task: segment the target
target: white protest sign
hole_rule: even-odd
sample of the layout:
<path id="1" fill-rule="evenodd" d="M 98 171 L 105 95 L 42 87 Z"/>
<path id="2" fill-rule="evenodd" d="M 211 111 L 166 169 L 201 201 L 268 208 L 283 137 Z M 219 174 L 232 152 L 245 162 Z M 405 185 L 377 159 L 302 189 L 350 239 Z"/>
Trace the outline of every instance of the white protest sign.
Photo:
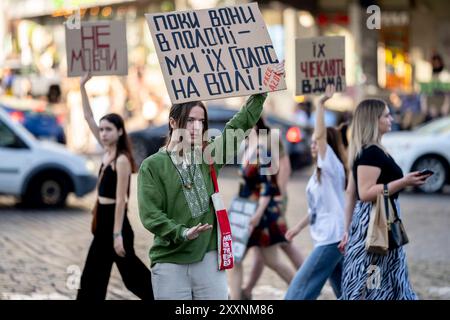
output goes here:
<path id="1" fill-rule="evenodd" d="M 172 103 L 181 103 L 190 101 L 214 99 L 236 96 L 240 96 L 286 89 L 284 78 L 274 71 L 274 66 L 279 62 L 261 14 L 256 3 L 241 5 L 242 6 L 153 14 L 145 14 L 148 23 L 169 94 Z"/>
<path id="2" fill-rule="evenodd" d="M 341 36 L 335 36 L 331 37 L 320 37 L 300 39 L 296 39 L 296 95 L 311 94 L 319 94 L 324 92 L 327 84 L 333 84 L 338 92 L 344 91 L 346 86 L 345 77 L 345 37 Z"/>
<path id="3" fill-rule="evenodd" d="M 126 34 L 126 28 L 125 21 L 98 21 L 94 22 L 82 22 L 79 28 L 70 28 L 66 25 L 65 31 L 66 33 L 66 52 L 68 68 L 67 67 L 69 77 L 84 75 L 88 70 L 93 75 L 127 75 L 128 71 L 128 64 Z"/>
<path id="4" fill-rule="evenodd" d="M 247 247 L 247 243 L 250 235 L 249 230 L 249 223 L 251 218 L 256 211 L 257 206 L 257 202 L 248 200 L 244 198 L 235 197 L 237 198 L 234 198 L 228 211 L 231 230 L 232 235 L 233 239 L 232 243 L 233 247 L 233 253 L 235 261 L 237 262 L 241 261 L 243 257 Z"/>

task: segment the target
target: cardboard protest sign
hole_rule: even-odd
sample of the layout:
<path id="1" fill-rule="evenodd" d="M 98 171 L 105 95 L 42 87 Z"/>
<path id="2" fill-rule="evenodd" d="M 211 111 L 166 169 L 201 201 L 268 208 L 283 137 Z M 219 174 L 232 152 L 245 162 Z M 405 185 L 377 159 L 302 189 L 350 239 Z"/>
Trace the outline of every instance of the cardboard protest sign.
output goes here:
<path id="1" fill-rule="evenodd" d="M 250 235 L 249 230 L 249 223 L 251 218 L 256 211 L 257 206 L 257 202 L 248 200 L 244 198 L 235 197 L 232 202 L 229 211 L 228 209 L 229 219 L 233 240 L 232 244 L 233 248 L 233 253 L 235 261 L 237 262 L 241 261 L 243 257 L 247 247 L 247 243 Z"/>
<path id="2" fill-rule="evenodd" d="M 336 87 L 336 92 L 340 92 L 344 91 L 346 86 L 345 77 L 345 38 L 342 36 L 336 36 L 332 37 L 320 37 L 300 39 L 296 39 L 296 95 L 311 94 L 319 94 L 324 92 L 327 84 L 332 84 Z"/>
<path id="3" fill-rule="evenodd" d="M 126 34 L 126 28 L 125 21 L 98 21 L 94 22 L 82 22 L 80 28 L 68 28 L 66 24 L 66 52 L 68 68 L 67 67 L 69 77 L 84 75 L 88 70 L 93 75 L 127 75 L 128 71 L 128 64 Z"/>
<path id="4" fill-rule="evenodd" d="M 190 101 L 214 99 L 280 90 L 286 89 L 284 78 L 274 71 L 274 66 L 279 62 L 261 14 L 256 3 L 232 7 L 153 14 L 145 14 L 172 103 L 181 103 Z"/>

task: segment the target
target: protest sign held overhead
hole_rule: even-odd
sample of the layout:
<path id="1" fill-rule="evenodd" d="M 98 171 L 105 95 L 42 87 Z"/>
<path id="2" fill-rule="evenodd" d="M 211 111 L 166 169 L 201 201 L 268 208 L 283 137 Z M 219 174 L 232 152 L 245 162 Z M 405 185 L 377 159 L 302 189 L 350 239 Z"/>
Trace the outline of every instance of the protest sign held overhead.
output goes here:
<path id="1" fill-rule="evenodd" d="M 345 38 L 342 36 L 336 36 L 332 37 L 320 37 L 300 39 L 296 39 L 296 95 L 311 94 L 322 94 L 325 90 L 326 84 L 332 84 L 336 87 L 336 92 L 340 92 L 344 91 L 346 86 L 345 77 Z"/>
<path id="2" fill-rule="evenodd" d="M 149 26 L 167 87 L 172 103 L 181 103 L 190 101 L 214 99 L 236 96 L 240 96 L 286 89 L 283 75 L 277 72 L 275 67 L 279 62 L 261 14 L 256 3 L 252 3 L 247 5 L 190 11 L 150 14 L 145 15 Z"/>
<path id="3" fill-rule="evenodd" d="M 80 76 L 90 71 L 92 75 L 127 75 L 128 71 L 128 64 L 126 34 L 126 28 L 125 21 L 98 21 L 96 22 L 82 22 L 80 28 L 68 28 L 66 25 L 66 44 L 67 68 L 69 77 Z"/>

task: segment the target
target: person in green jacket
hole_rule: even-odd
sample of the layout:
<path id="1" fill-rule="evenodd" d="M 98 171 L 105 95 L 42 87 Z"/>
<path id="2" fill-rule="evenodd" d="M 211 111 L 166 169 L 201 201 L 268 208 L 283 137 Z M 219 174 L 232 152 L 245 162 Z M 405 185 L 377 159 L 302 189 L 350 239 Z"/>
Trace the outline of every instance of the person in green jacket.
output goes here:
<path id="1" fill-rule="evenodd" d="M 208 124 L 207 110 L 202 102 L 191 102 L 173 105 L 169 115 L 169 132 L 167 145 L 143 161 L 138 174 L 138 202 L 140 218 L 145 228 L 154 234 L 154 241 L 149 253 L 152 270 L 152 283 L 155 299 L 185 299 L 202 300 L 213 299 L 217 300 L 228 299 L 228 288 L 225 270 L 219 271 L 217 248 L 218 232 L 214 208 L 211 199 L 214 189 L 210 171 L 209 160 L 213 161 L 216 172 L 220 171 L 224 164 L 235 158 L 237 147 L 244 138 L 244 132 L 249 132 L 261 116 L 266 94 L 255 94 L 250 97 L 242 108 L 226 125 L 222 134 L 212 140 L 205 142 L 201 139 L 207 136 Z M 234 138 L 239 141 L 236 146 Z"/>

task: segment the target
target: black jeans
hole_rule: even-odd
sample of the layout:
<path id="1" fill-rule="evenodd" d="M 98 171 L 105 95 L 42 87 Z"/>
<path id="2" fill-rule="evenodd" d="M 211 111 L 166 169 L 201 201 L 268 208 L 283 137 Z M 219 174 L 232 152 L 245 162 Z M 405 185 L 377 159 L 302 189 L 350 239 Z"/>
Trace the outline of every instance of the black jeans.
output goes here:
<path id="1" fill-rule="evenodd" d="M 124 220 L 122 232 L 124 247 L 126 254 L 123 258 L 115 254 L 113 236 L 114 214 L 115 205 L 99 205 L 97 215 L 97 228 L 92 242 L 89 251 L 81 278 L 80 287 L 78 291 L 77 300 L 104 300 L 106 296 L 110 275 L 113 263 L 115 262 L 117 266 L 126 287 L 138 297 L 143 300 L 154 300 L 153 295 L 150 270 L 144 264 L 136 255 L 133 248 L 134 236 L 126 214 Z"/>

